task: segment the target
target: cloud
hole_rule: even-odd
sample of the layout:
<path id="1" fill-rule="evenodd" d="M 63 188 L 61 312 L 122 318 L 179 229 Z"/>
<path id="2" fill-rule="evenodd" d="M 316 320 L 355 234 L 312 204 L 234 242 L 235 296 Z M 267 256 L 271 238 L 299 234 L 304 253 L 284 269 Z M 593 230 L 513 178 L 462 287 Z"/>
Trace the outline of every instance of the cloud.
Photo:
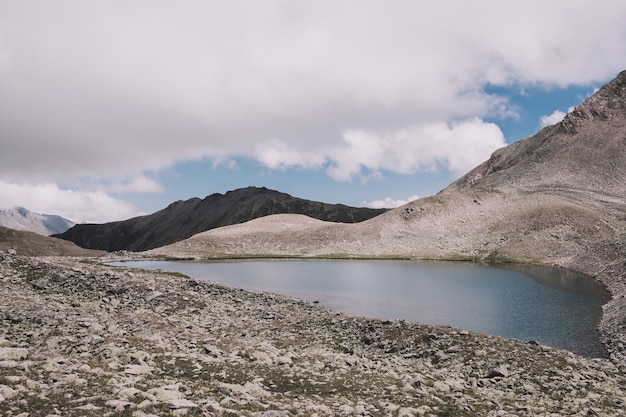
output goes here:
<path id="1" fill-rule="evenodd" d="M 399 207 L 412 201 L 416 200 L 420 197 L 415 195 L 403 200 L 399 199 L 395 199 L 388 197 L 381 200 L 365 201 L 363 203 L 366 207 L 375 208 L 375 209 L 384 208 L 394 208 Z"/>
<path id="2" fill-rule="evenodd" d="M 331 165 L 326 169 L 329 175 L 338 181 L 346 181 L 369 172 L 388 171 L 403 174 L 411 174 L 425 170 L 433 171 L 442 168 L 457 174 L 462 174 L 484 161 L 496 149 L 506 145 L 503 135 L 499 127 L 492 123 L 487 123 L 477 118 L 451 124 L 443 123 L 421 125 L 384 135 L 363 131 L 349 131 L 344 134 L 344 144 L 330 153 L 329 158 Z"/>
<path id="3" fill-rule="evenodd" d="M 329 175 L 337 181 L 349 181 L 355 178 L 366 179 L 371 176 L 381 176 L 384 171 L 403 174 L 413 174 L 420 171 L 432 171 L 443 169 L 459 174 L 466 172 L 489 157 L 494 150 L 507 144 L 499 127 L 492 123 L 487 123 L 477 117 L 453 123 L 437 123 L 425 124 L 389 133 L 360 130 L 350 130 L 343 133 L 342 140 L 334 145 L 312 150 L 294 150 L 284 142 L 275 140 L 257 148 L 256 158 L 268 167 L 285 169 L 291 167 L 305 168 L 324 167 Z"/>
<path id="4" fill-rule="evenodd" d="M 0 180 L 0 207 L 9 208 L 22 205 L 32 211 L 60 215 L 78 223 L 89 222 L 99 223 L 110 221 L 122 220 L 144 214 L 128 203 L 115 199 L 103 192 L 83 192 L 61 189 L 55 184 L 50 183 L 30 184 L 5 182 Z"/>
<path id="5" fill-rule="evenodd" d="M 557 109 L 553 113 L 549 115 L 545 115 L 540 118 L 540 128 L 546 127 L 558 123 L 563 120 L 564 117 L 574 109 L 573 107 L 570 107 L 566 113 L 561 111 Z"/>
<path id="6" fill-rule="evenodd" d="M 540 118 L 540 127 L 544 127 L 552 125 L 559 123 L 565 116 L 567 114 L 559 110 L 555 110 L 552 114 L 548 115 L 545 115 Z"/>
<path id="7" fill-rule="evenodd" d="M 157 181 L 142 175 L 125 180 L 113 182 L 105 185 L 104 188 L 107 192 L 122 193 L 136 192 L 137 193 L 158 193 L 163 191 L 163 188 Z"/>
<path id="8" fill-rule="evenodd" d="M 204 1 L 171 2 L 146 0 L 120 1 L 37 0 L 30 2 L 0 2 L 0 179 L 12 183 L 81 183 L 99 190 L 103 184 L 117 184 L 118 189 L 157 190 L 159 185 L 145 178 L 145 172 L 157 172 L 185 161 L 207 159 L 223 161 L 252 157 L 273 170 L 294 166 L 325 170 L 339 181 L 389 171 L 411 173 L 421 169 L 465 170 L 502 142 L 493 126 L 467 120 L 495 120 L 516 115 L 516 109 L 505 97 L 485 92 L 485 86 L 563 86 L 604 81 L 622 69 L 626 48 L 626 2 L 599 0 L 591 7 L 585 2 L 558 1 L 505 3 L 491 0 L 421 3 L 402 0 L 388 4 L 372 0 L 296 2 L 273 0 L 251 3 Z"/>
<path id="9" fill-rule="evenodd" d="M 255 155 L 256 159 L 265 166 L 272 169 L 284 169 L 292 167 L 310 168 L 311 169 L 321 167 L 325 162 L 325 157 L 320 153 L 310 153 L 293 148 L 283 141 L 275 139 L 258 146 Z"/>

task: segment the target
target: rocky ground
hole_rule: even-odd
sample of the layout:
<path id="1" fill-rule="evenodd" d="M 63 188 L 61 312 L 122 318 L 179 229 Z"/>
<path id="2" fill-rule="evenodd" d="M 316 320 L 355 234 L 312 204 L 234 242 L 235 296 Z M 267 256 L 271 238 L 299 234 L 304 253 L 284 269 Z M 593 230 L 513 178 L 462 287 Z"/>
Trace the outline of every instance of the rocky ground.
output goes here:
<path id="1" fill-rule="evenodd" d="M 605 306 L 600 327 L 603 342 L 615 363 L 626 364 L 626 226 L 626 200 L 609 203 L 606 196 L 590 199 L 586 194 L 558 191 L 526 193 L 467 190 L 462 193 L 448 193 L 420 199 L 370 220 L 356 224 L 341 224 L 325 222 L 291 214 L 269 216 L 241 224 L 207 231 L 180 242 L 147 252 L 147 256 L 191 258 L 250 257 L 266 256 L 283 257 L 392 258 L 454 260 L 469 260 L 481 262 L 508 262 L 553 265 L 589 275 L 605 285 L 612 294 L 612 300 Z"/>
<path id="2" fill-rule="evenodd" d="M 182 275 L 105 266 L 93 258 L 35 258 L 0 254 L 0 416 L 104 416 L 108 415 L 277 416 L 499 416 L 623 415 L 626 405 L 626 374 L 610 361 L 584 358 L 531 343 L 477 334 L 458 329 L 354 318 L 332 312 L 313 304 L 274 295 L 248 292 L 190 279 Z"/>

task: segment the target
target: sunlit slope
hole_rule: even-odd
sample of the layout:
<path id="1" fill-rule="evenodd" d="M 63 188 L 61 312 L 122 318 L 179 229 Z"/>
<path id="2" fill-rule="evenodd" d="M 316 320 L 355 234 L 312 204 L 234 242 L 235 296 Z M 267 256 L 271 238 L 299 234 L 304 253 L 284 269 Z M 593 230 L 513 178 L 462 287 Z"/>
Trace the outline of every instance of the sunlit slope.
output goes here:
<path id="1" fill-rule="evenodd" d="M 559 263 L 564 264 L 588 249 L 590 243 L 614 239 L 620 233 L 621 221 L 561 197 L 544 194 L 508 194 L 478 190 L 466 190 L 462 192 L 442 194 L 421 199 L 365 222 L 357 224 L 342 224 L 318 221 L 301 215 L 279 215 L 269 216 L 238 225 L 220 228 L 198 234 L 187 240 L 152 251 L 161 254 L 208 257 L 231 255 L 278 256 L 412 257 L 417 258 L 498 260 Z"/>
<path id="2" fill-rule="evenodd" d="M 420 199 L 359 224 L 342 224 L 314 221 L 303 216 L 273 216 L 196 235 L 190 241 L 158 249 L 160 253 L 174 252 L 202 256 L 236 255 L 325 256 L 367 256 L 494 260 L 554 263 L 571 267 L 584 257 L 613 259 L 624 236 L 626 177 L 626 71 L 580 105 L 561 122 L 543 130 L 536 135 L 496 151 L 490 159 L 459 179 L 437 195 Z M 613 245 L 613 250 L 601 249 Z"/>
<path id="3" fill-rule="evenodd" d="M 316 221 L 303 216 L 284 215 L 268 217 L 195 235 L 191 239 L 158 249 L 154 252 L 163 255 L 209 257 L 232 256 L 300 256 L 397 257 L 525 262 L 554 264 L 591 275 L 606 285 L 614 296 L 604 308 L 600 328 L 603 341 L 617 362 L 626 360 L 626 211 L 626 73 L 622 72 L 618 77 L 579 106 L 560 123 L 544 129 L 536 135 L 494 152 L 491 158 L 452 184 L 437 195 L 420 199 L 359 224 L 341 224 Z"/>

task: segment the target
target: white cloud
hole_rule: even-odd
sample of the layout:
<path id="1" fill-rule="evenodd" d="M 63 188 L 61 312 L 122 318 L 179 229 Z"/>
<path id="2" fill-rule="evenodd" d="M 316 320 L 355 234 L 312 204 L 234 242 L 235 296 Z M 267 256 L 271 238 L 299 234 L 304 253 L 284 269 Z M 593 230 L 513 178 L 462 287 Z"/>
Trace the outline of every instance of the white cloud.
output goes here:
<path id="1" fill-rule="evenodd" d="M 164 191 L 162 187 L 157 181 L 142 175 L 130 179 L 113 182 L 104 186 L 104 189 L 109 192 L 120 193 L 127 193 L 131 192 L 144 193 L 156 193 Z"/>
<path id="2" fill-rule="evenodd" d="M 310 153 L 293 148 L 283 141 L 274 139 L 266 143 L 258 145 L 256 151 L 255 156 L 257 160 L 269 168 L 274 169 L 285 169 L 290 167 L 315 168 L 321 167 L 325 162 L 324 156 L 320 153 Z"/>
<path id="3" fill-rule="evenodd" d="M 494 124 L 485 122 L 477 118 L 450 124 L 444 123 L 426 124 L 384 135 L 363 131 L 349 131 L 345 133 L 343 146 L 334 150 L 329 154 L 330 166 L 327 171 L 335 180 L 346 181 L 370 172 L 387 171 L 404 174 L 411 174 L 425 170 L 445 169 L 457 174 L 462 174 L 487 159 L 494 150 L 506 144 L 501 130 Z"/>
<path id="4" fill-rule="evenodd" d="M 386 134 L 371 131 L 357 130 L 346 131 L 343 135 L 343 140 L 334 145 L 312 150 L 294 150 L 282 141 L 273 141 L 263 146 L 258 146 L 256 158 L 270 168 L 283 168 L 294 167 L 309 168 L 326 166 L 326 172 L 336 181 L 349 181 L 355 178 L 365 179 L 382 175 L 383 171 L 405 174 L 413 174 L 419 171 L 445 169 L 457 174 L 462 174 L 487 159 L 494 150 L 506 145 L 503 134 L 497 125 L 485 122 L 478 117 L 453 123 L 435 123 L 416 126 Z"/>
<path id="5" fill-rule="evenodd" d="M 111 221 L 122 220 L 144 214 L 129 204 L 113 198 L 104 192 L 83 192 L 61 189 L 55 184 L 50 183 L 30 184 L 20 184 L 0 181 L 0 208 L 7 208 L 22 206 L 34 212 L 59 215 L 79 223 L 99 223 Z"/>
<path id="6" fill-rule="evenodd" d="M 205 1 L 173 2 L 145 0 L 123 1 L 33 1 L 0 3 L 0 181 L 69 184 L 80 182 L 100 190 L 103 184 L 116 184 L 112 189 L 154 191 L 160 187 L 142 173 L 158 171 L 184 161 L 204 159 L 231 161 L 238 157 L 253 158 L 274 170 L 294 166 L 325 170 L 340 180 L 378 174 L 385 170 L 408 173 L 437 168 L 462 172 L 502 143 L 494 128 L 483 122 L 466 122 L 516 116 L 517 109 L 503 97 L 485 93 L 484 85 L 563 86 L 604 81 L 621 70 L 626 52 L 626 3 L 613 0 L 597 0 L 591 8 L 587 2 L 529 0 L 513 4 L 491 0 L 422 3 L 402 0 L 390 4 L 373 0 L 294 2 L 275 0 L 248 3 Z"/>
<path id="7" fill-rule="evenodd" d="M 557 109 L 553 113 L 549 115 L 545 115 L 540 118 L 540 128 L 543 128 L 561 122 L 565 116 L 569 113 L 574 110 L 574 107 L 570 107 L 566 113 L 562 111 Z"/>
<path id="8" fill-rule="evenodd" d="M 548 115 L 545 115 L 540 118 L 540 127 L 544 127 L 552 125 L 559 123 L 565 116 L 567 114 L 559 110 L 555 110 L 552 114 Z"/>
<path id="9" fill-rule="evenodd" d="M 392 6 L 373 1 L 284 3 L 277 1 L 246 5 L 246 14 L 235 3 L 195 2 L 175 3 L 138 1 L 128 2 L 39 2 L 36 6 L 4 1 L 0 7 L 0 35 L 1 135 L 10 151 L 0 156 L 0 172 L 45 177 L 51 175 L 109 176 L 114 173 L 132 176 L 147 170 L 157 170 L 190 158 L 248 155 L 278 138 L 293 152 L 337 144 L 345 130 L 397 130 L 412 124 L 437 123 L 512 110 L 501 98 L 487 95 L 481 90 L 485 83 L 506 84 L 514 82 L 556 84 L 583 83 L 613 75 L 622 66 L 626 47 L 623 25 L 626 15 L 626 4 L 610 2 L 611 14 L 606 14 L 601 1 L 595 8 L 558 0 L 544 5 L 540 14 L 531 0 L 513 6 L 485 0 L 451 6 L 445 2 L 423 5 L 399 1 Z"/>
<path id="10" fill-rule="evenodd" d="M 388 197 L 381 200 L 365 201 L 363 203 L 366 207 L 375 208 L 375 209 L 384 208 L 394 208 L 399 207 L 412 201 L 416 200 L 420 197 L 415 195 L 405 200 L 399 199 L 395 199 Z"/>

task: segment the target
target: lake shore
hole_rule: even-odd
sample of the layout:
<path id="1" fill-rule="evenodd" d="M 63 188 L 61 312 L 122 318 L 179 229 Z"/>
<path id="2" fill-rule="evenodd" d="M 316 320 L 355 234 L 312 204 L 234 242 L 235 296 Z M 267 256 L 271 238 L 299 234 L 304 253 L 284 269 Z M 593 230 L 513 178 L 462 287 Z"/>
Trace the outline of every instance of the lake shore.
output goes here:
<path id="1" fill-rule="evenodd" d="M 410 203 L 401 209 L 392 211 L 365 222 L 351 225 L 322 222 L 297 215 L 276 215 L 263 217 L 245 223 L 207 231 L 180 242 L 132 256 L 153 257 L 167 259 L 269 258 L 406 259 L 531 264 L 554 266 L 588 275 L 607 287 L 613 298 L 604 306 L 600 326 L 601 340 L 615 364 L 626 366 L 626 265 L 623 260 L 626 249 L 622 223 L 614 213 L 600 221 L 586 212 L 570 211 L 572 203 L 550 194 L 529 196 L 512 193 L 499 193 L 468 191 L 468 195 L 442 194 Z M 562 211 L 570 214 L 565 226 L 560 225 Z M 597 230 L 596 226 L 605 231 L 591 236 L 584 231 Z M 526 232 L 530 224 L 534 224 L 532 233 Z M 621 213 L 624 206 L 614 206 Z"/>
<path id="2" fill-rule="evenodd" d="M 178 274 L 110 267 L 86 258 L 34 258 L 0 255 L 0 302 L 4 309 L 0 329 L 0 410 L 3 415 L 55 416 L 150 415 L 292 416 L 387 415 L 399 416 L 600 415 L 617 415 L 625 409 L 626 375 L 610 360 L 588 359 L 539 345 L 478 334 L 454 328 L 355 318 L 332 312 L 310 303 L 281 296 L 244 291 L 195 280 Z"/>
<path id="3" fill-rule="evenodd" d="M 602 314 L 602 307 L 610 299 L 610 295 L 601 284 L 589 277 L 559 268 L 550 268 L 544 266 L 408 260 L 302 259 L 248 259 L 216 261 L 137 261 L 114 262 L 109 265 L 177 272 L 198 279 L 205 279 L 235 288 L 275 293 L 316 302 L 329 309 L 350 315 L 386 320 L 400 319 L 415 323 L 453 326 L 472 331 L 526 341 L 533 340 L 546 345 L 567 350 L 586 357 L 607 357 L 606 349 L 600 342 L 597 328 Z"/>

